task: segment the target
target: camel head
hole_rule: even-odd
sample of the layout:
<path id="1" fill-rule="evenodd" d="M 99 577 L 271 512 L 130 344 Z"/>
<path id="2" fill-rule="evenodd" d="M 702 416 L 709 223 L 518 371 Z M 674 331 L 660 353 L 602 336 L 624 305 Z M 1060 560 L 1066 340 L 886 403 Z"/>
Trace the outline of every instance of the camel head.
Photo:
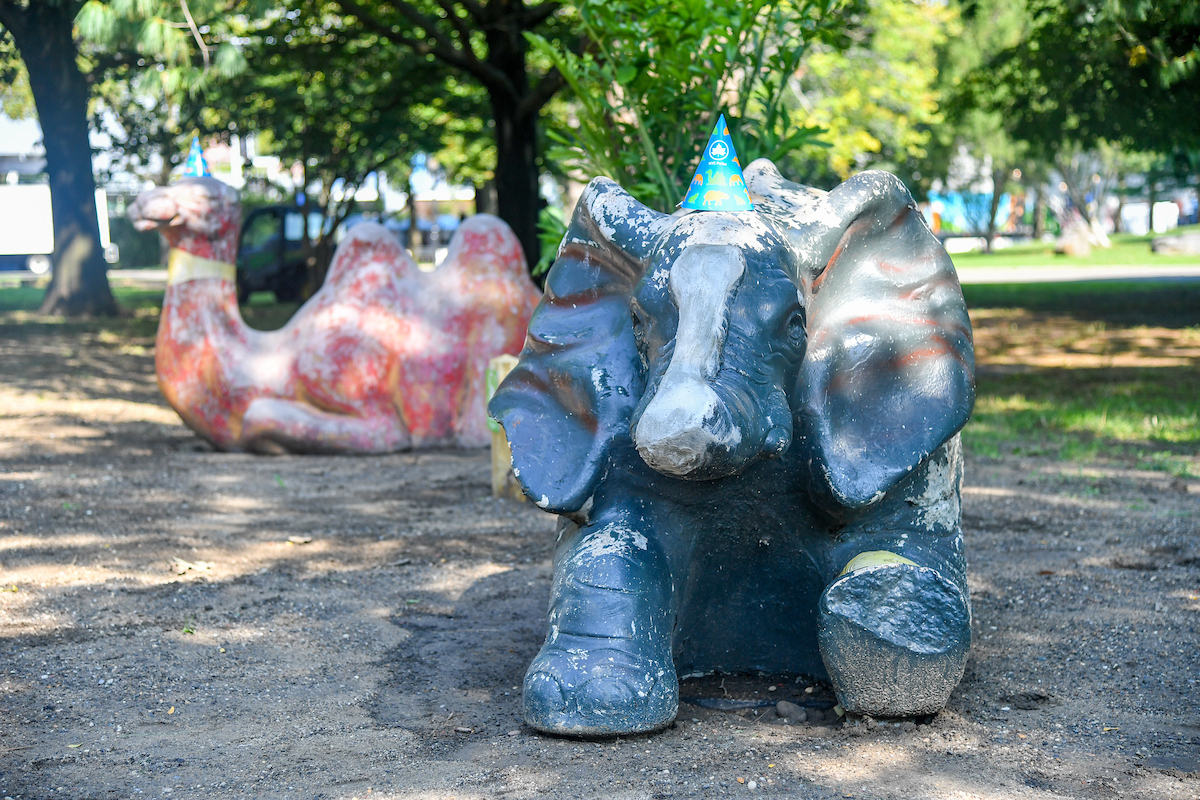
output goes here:
<path id="1" fill-rule="evenodd" d="M 240 221 L 240 204 L 238 193 L 231 187 L 211 177 L 185 177 L 169 187 L 158 187 L 141 193 L 126 213 L 136 229 L 144 231 L 157 230 L 163 235 L 169 245 L 199 255 L 229 262 L 235 259 Z"/>

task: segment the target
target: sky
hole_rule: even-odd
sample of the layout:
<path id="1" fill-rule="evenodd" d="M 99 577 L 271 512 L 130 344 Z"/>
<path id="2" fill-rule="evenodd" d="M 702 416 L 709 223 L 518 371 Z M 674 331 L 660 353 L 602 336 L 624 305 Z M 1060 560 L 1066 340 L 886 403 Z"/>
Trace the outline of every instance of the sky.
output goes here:
<path id="1" fill-rule="evenodd" d="M 35 119 L 13 120 L 0 113 L 0 154 L 29 154 L 33 152 L 35 145 L 42 139 L 40 126 Z"/>

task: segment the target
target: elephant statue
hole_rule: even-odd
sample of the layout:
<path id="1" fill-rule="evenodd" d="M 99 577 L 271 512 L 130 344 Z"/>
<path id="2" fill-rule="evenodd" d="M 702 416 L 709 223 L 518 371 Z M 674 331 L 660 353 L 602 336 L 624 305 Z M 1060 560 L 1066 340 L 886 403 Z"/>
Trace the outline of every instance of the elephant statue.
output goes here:
<path id="1" fill-rule="evenodd" d="M 486 418 L 486 369 L 490 357 L 519 351 L 528 320 L 541 294 L 529 279 L 519 241 L 503 221 L 485 214 L 470 218 L 457 230 L 443 264 L 433 272 L 422 272 L 391 231 L 374 223 L 359 223 L 340 243 L 321 288 L 279 331 L 261 332 L 244 325 L 236 299 L 235 269 L 240 213 L 238 194 L 214 178 L 194 176 L 140 194 L 127 213 L 138 230 L 159 230 L 170 245 L 168 281 L 156 342 L 156 371 L 161 392 L 187 425 L 219 449 L 276 452 L 376 453 L 435 446 L 483 447 L 491 441 Z"/>
<path id="2" fill-rule="evenodd" d="M 771 162 L 760 158 L 744 171 L 754 210 L 659 213 L 642 205 L 609 179 L 595 178 L 582 195 L 550 273 L 517 364 L 488 406 L 511 443 L 513 470 L 528 497 L 558 518 L 547 639 L 523 679 L 523 713 L 528 724 L 542 732 L 593 737 L 652 731 L 669 725 L 677 714 L 679 676 L 750 672 L 828 677 L 844 710 L 888 718 L 940 711 L 963 673 L 972 637 L 959 504 L 963 459 L 958 435 L 974 403 L 974 356 L 970 323 L 954 266 L 897 177 L 878 171 L 860 173 L 827 193 L 784 180 Z"/>

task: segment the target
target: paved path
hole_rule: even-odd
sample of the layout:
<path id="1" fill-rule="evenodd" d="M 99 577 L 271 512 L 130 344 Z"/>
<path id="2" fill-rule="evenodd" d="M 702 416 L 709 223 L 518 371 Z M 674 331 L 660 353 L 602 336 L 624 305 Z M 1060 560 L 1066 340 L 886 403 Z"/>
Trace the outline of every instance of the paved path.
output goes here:
<path id="1" fill-rule="evenodd" d="M 118 270 L 109 270 L 108 274 L 111 281 L 150 284 L 166 284 L 168 274 L 166 269 L 122 269 Z"/>
<path id="2" fill-rule="evenodd" d="M 1200 281 L 1200 263 L 1193 265 L 1171 265 L 1155 266 L 1149 265 L 1074 267 L 966 267 L 958 270 L 961 283 L 968 284 L 1073 282 L 1080 281 L 1115 280 L 1147 280 Z M 166 283 L 166 270 L 150 269 L 132 270 L 109 270 L 109 276 L 112 281 L 144 283 Z"/>
<path id="3" fill-rule="evenodd" d="M 962 267 L 958 271 L 961 284 L 1007 284 L 1096 281 L 1177 281 L 1185 282 L 1200 281 L 1200 263 L 1193 265 L 1122 265 L 1077 267 L 1073 266 L 985 267 Z M 166 283 L 167 273 L 166 269 L 118 269 L 107 272 L 110 280 L 117 284 L 161 285 Z M 37 280 L 41 277 L 25 271 L 0 272 L 0 282 L 20 282 Z"/>
<path id="4" fill-rule="evenodd" d="M 961 284 L 1006 284 L 1095 281 L 1145 281 L 1158 280 L 1181 281 L 1200 281 L 1200 263 L 1193 265 L 1145 265 L 1022 267 L 965 267 L 958 270 Z"/>

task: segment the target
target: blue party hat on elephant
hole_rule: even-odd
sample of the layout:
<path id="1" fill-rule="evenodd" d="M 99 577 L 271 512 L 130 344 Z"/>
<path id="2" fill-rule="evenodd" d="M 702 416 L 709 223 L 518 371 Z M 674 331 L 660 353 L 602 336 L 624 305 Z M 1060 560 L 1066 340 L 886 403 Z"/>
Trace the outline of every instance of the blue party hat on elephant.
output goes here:
<path id="1" fill-rule="evenodd" d="M 737 211 L 753 210 L 753 205 L 745 185 L 741 166 L 734 147 L 725 118 L 722 113 L 707 143 L 697 170 L 681 205 L 683 209 L 704 210 Z"/>
<path id="2" fill-rule="evenodd" d="M 212 177 L 197 135 L 193 140 L 188 156 L 184 172 L 184 177 Z"/>

